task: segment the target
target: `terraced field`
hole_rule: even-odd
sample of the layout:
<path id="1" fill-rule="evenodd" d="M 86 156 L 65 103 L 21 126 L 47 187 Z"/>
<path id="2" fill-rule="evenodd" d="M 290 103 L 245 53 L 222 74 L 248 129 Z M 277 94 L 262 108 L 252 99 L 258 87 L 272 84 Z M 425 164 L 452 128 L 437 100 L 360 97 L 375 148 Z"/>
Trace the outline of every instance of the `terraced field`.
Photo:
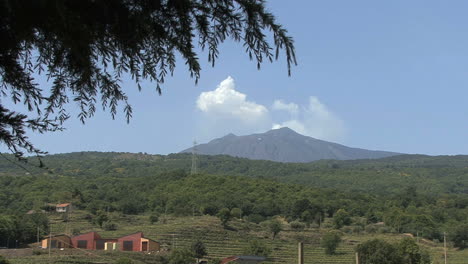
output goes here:
<path id="1" fill-rule="evenodd" d="M 169 249 L 176 248 L 189 247 L 193 241 L 200 239 L 207 246 L 208 258 L 219 259 L 233 255 L 241 254 L 248 241 L 252 239 L 259 239 L 271 248 L 272 252 L 265 264 L 280 263 L 297 263 L 297 241 L 304 241 L 305 263 L 328 264 L 354 264 L 354 248 L 359 243 L 374 238 L 381 238 L 386 240 L 393 241 L 401 239 L 403 235 L 378 234 L 344 235 L 344 241 L 337 250 L 337 254 L 330 256 L 324 254 L 324 250 L 319 246 L 320 238 L 324 230 L 310 229 L 300 232 L 289 230 L 283 230 L 274 241 L 270 235 L 259 225 L 236 220 L 232 221 L 228 230 L 222 228 L 218 219 L 210 216 L 180 217 L 169 217 L 150 226 L 147 216 L 110 216 L 113 222 L 117 223 L 118 231 L 104 231 L 89 222 L 83 212 L 76 212 L 70 217 L 70 221 L 64 223 L 58 215 L 51 216 L 51 226 L 53 234 L 64 233 L 69 233 L 73 230 L 79 230 L 83 233 L 90 231 L 97 231 L 104 237 L 116 237 L 140 231 L 144 232 L 145 236 L 160 242 L 163 249 L 160 254 L 165 254 Z M 59 251 L 52 251 L 52 263 L 112 263 L 121 256 L 128 256 L 141 263 L 158 263 L 156 257 L 139 253 L 117 252 L 112 253 L 100 251 L 91 252 L 75 250 Z M 420 244 L 429 250 L 433 256 L 436 263 L 443 263 L 443 249 L 440 244 L 427 241 Z M 449 249 L 449 264 L 468 264 L 468 250 L 460 251 Z M 47 254 L 36 256 L 27 256 L 12 258 L 12 263 L 50 263 Z"/>

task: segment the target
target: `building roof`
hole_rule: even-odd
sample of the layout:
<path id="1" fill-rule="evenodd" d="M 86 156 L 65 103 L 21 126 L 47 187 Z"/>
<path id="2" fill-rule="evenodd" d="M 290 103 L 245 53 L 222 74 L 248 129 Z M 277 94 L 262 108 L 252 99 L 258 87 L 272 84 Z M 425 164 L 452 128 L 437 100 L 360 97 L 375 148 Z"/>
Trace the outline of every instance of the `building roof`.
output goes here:
<path id="1" fill-rule="evenodd" d="M 229 257 L 222 259 L 221 264 L 222 264 L 229 263 L 227 262 L 233 261 L 237 259 L 237 256 L 233 256 Z"/>
<path id="2" fill-rule="evenodd" d="M 61 204 L 57 204 L 56 207 L 66 207 L 72 204 L 70 203 L 63 203 Z"/>
<path id="3" fill-rule="evenodd" d="M 80 237 L 85 235 L 92 234 L 93 234 L 98 237 L 101 238 L 99 234 L 95 231 L 91 231 L 86 233 L 74 235 L 72 238 Z"/>
<path id="4" fill-rule="evenodd" d="M 71 237 L 65 234 L 58 234 L 56 235 L 51 235 L 53 236 L 47 235 L 48 236 L 43 236 L 43 239 L 47 239 L 57 237 L 64 236 L 69 238 Z"/>
<path id="5" fill-rule="evenodd" d="M 233 256 L 225 258 L 221 262 L 221 264 L 228 263 L 228 262 L 240 260 L 241 261 L 256 261 L 261 262 L 266 260 L 266 258 L 261 256 Z"/>
<path id="6" fill-rule="evenodd" d="M 144 238 L 143 232 L 140 231 L 126 235 L 118 237 L 120 238 L 118 239 L 130 236 L 133 236 L 139 234 L 140 236 L 140 237 Z"/>

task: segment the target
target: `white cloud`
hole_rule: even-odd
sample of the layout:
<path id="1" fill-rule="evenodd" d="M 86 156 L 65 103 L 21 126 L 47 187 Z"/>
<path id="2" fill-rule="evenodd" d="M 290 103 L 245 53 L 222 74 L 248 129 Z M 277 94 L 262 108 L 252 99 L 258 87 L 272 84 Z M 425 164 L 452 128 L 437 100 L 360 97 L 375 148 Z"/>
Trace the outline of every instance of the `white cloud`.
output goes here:
<path id="1" fill-rule="evenodd" d="M 309 104 L 305 107 L 300 108 L 298 115 L 291 114 L 291 116 L 289 120 L 282 122 L 273 124 L 272 128 L 275 129 L 283 127 L 288 127 L 301 134 L 324 140 L 338 141 L 343 139 L 345 132 L 344 122 L 332 112 L 315 96 L 311 96 L 309 99 Z M 283 110 L 291 112 L 287 107 L 279 108 L 272 107 L 277 110 Z M 289 104 L 283 103 L 283 105 L 291 105 L 291 103 Z"/>
<path id="2" fill-rule="evenodd" d="M 229 76 L 229 77 L 221 82 L 215 90 L 201 93 L 197 101 L 197 108 L 207 114 L 215 116 L 219 118 L 233 118 L 245 123 L 249 123 L 256 122 L 260 119 L 264 119 L 268 114 L 268 110 L 265 106 L 246 100 L 247 96 L 246 95 L 235 90 L 235 83 L 233 78 Z"/>
<path id="3" fill-rule="evenodd" d="M 292 114 L 297 114 L 299 110 L 299 106 L 297 104 L 293 103 L 285 103 L 281 100 L 275 100 L 272 107 L 273 110 L 283 110 L 287 111 Z"/>
<path id="4" fill-rule="evenodd" d="M 234 133 L 240 135 L 267 131 L 271 126 L 271 120 L 269 111 L 265 106 L 256 103 L 247 99 L 247 95 L 236 90 L 234 79 L 229 76 L 219 84 L 215 90 L 201 93 L 197 99 L 196 106 L 203 114 L 199 124 L 199 136 L 203 139 L 208 140 L 214 137 L 224 136 L 229 133 Z"/>
<path id="5" fill-rule="evenodd" d="M 262 132 L 272 128 L 288 127 L 301 134 L 324 140 L 335 141 L 339 141 L 343 139 L 345 132 L 345 127 L 343 121 L 338 117 L 324 104 L 315 96 L 310 96 L 308 105 L 301 106 L 293 102 L 286 102 L 282 100 L 275 100 L 271 107 L 272 113 L 263 105 L 259 104 L 247 99 L 247 95 L 236 90 L 235 80 L 229 76 L 218 85 L 214 90 L 201 93 L 196 102 L 197 109 L 202 113 L 199 124 L 199 139 L 208 140 L 225 135 L 229 133 L 234 133 L 240 135 Z M 277 120 L 275 123 L 271 120 Z"/>

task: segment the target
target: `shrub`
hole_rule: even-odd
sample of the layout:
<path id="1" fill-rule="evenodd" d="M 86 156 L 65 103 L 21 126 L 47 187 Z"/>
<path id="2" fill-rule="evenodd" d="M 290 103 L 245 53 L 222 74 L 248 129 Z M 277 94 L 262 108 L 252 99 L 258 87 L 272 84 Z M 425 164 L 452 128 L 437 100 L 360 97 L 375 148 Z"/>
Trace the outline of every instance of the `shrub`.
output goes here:
<path id="1" fill-rule="evenodd" d="M 121 258 L 116 261 L 115 264 L 132 264 L 134 263 L 131 259 L 127 258 L 123 257 L 125 258 Z"/>
<path id="2" fill-rule="evenodd" d="M 93 219 L 94 223 L 98 225 L 98 226 L 102 228 L 104 223 L 108 221 L 109 220 L 106 213 L 101 211 L 99 211 L 97 215 Z"/>
<path id="3" fill-rule="evenodd" d="M 271 249 L 262 241 L 258 240 L 250 240 L 247 246 L 244 248 L 243 253 L 245 255 L 263 256 L 266 257 L 271 253 Z"/>
<path id="4" fill-rule="evenodd" d="M 351 223 L 352 222 L 348 212 L 347 211 L 343 209 L 339 209 L 335 214 L 333 218 L 333 223 L 335 228 L 338 229 L 339 229 L 344 226 L 350 225 Z"/>
<path id="5" fill-rule="evenodd" d="M 407 237 L 402 240 L 397 246 L 398 251 L 401 256 L 403 262 L 401 263 L 420 264 L 427 264 L 431 263 L 429 254 L 425 251 L 421 250 L 414 240 L 414 239 Z"/>
<path id="6" fill-rule="evenodd" d="M 226 227 L 228 222 L 231 220 L 232 216 L 230 210 L 226 208 L 223 208 L 218 212 L 217 217 L 220 219 L 223 226 L 224 227 Z"/>
<path id="7" fill-rule="evenodd" d="M 365 264 L 373 264 L 377 263 L 382 264 L 427 264 L 431 263 L 430 255 L 425 251 L 420 249 L 413 238 L 406 238 L 395 244 L 391 244 L 385 241 L 377 239 L 367 241 L 357 246 L 357 250 L 359 257 L 360 263 Z"/>
<path id="8" fill-rule="evenodd" d="M 466 225 L 461 225 L 455 228 L 450 236 L 450 240 L 454 243 L 454 246 L 459 248 L 462 249 L 467 248 L 468 246 L 468 224 L 464 224 Z"/>
<path id="9" fill-rule="evenodd" d="M 371 224 L 369 226 L 368 224 L 365 228 L 365 231 L 368 233 L 376 233 L 378 229 L 375 225 Z"/>
<path id="10" fill-rule="evenodd" d="M 233 208 L 231 211 L 231 215 L 237 217 L 239 219 L 243 218 L 242 217 L 242 210 L 239 208 Z"/>
<path id="11" fill-rule="evenodd" d="M 117 230 L 117 225 L 114 223 L 110 221 L 108 221 L 104 223 L 103 226 L 104 230 L 108 231 L 112 231 Z"/>
<path id="12" fill-rule="evenodd" d="M 34 254 L 32 255 L 41 255 L 43 252 L 40 250 L 34 249 L 32 253 Z"/>
<path id="13" fill-rule="evenodd" d="M 258 224 L 266 219 L 262 216 L 258 214 L 251 214 L 253 215 L 249 215 L 248 220 L 250 222 L 252 222 Z"/>
<path id="14" fill-rule="evenodd" d="M 81 232 L 79 228 L 73 228 L 72 230 L 72 234 L 75 235 L 81 234 L 79 233 Z"/>
<path id="15" fill-rule="evenodd" d="M 346 227 L 342 227 L 340 230 L 345 233 L 348 234 L 352 234 L 353 232 L 352 227 L 348 226 L 344 226 Z"/>
<path id="16" fill-rule="evenodd" d="M 0 256 L 0 264 L 10 264 L 10 263 L 7 259 L 2 256 Z"/>
<path id="17" fill-rule="evenodd" d="M 187 249 L 176 249 L 172 251 L 169 256 L 169 264 L 182 264 L 195 263 L 195 260 L 191 251 Z"/>
<path id="18" fill-rule="evenodd" d="M 191 244 L 191 249 L 194 257 L 198 259 L 202 258 L 207 255 L 207 251 L 205 246 L 203 242 L 199 240 L 196 241 Z"/>
<path id="19" fill-rule="evenodd" d="M 391 233 L 392 231 L 392 229 L 390 227 L 386 226 L 380 226 L 379 228 L 378 226 L 377 233 L 383 234 L 386 233 Z"/>
<path id="20" fill-rule="evenodd" d="M 362 227 L 358 225 L 354 225 L 356 226 L 351 226 L 352 233 L 356 234 L 360 234 L 363 230 L 363 227 Z"/>
<path id="21" fill-rule="evenodd" d="M 305 224 L 301 222 L 297 221 L 294 221 L 290 223 L 290 227 L 295 231 L 301 231 L 305 229 Z"/>
<path id="22" fill-rule="evenodd" d="M 269 229 L 272 234 L 272 238 L 275 239 L 275 238 L 283 229 L 282 223 L 278 220 L 274 219 L 274 220 L 269 221 L 268 226 Z"/>
<path id="23" fill-rule="evenodd" d="M 402 260 L 398 252 L 397 248 L 393 245 L 385 241 L 377 239 L 373 239 L 365 242 L 357 246 L 357 251 L 359 258 L 359 264 L 372 264 L 376 263 L 383 264 L 402 264 Z"/>
<path id="24" fill-rule="evenodd" d="M 153 214 L 149 216 L 149 220 L 150 224 L 153 224 L 159 221 L 159 219 L 158 215 L 154 214 Z"/>
<path id="25" fill-rule="evenodd" d="M 328 255 L 334 255 L 338 246 L 341 242 L 342 241 L 340 232 L 335 231 L 331 231 L 327 233 L 326 233 L 322 239 L 321 242 L 321 246 L 325 249 L 325 253 Z"/>

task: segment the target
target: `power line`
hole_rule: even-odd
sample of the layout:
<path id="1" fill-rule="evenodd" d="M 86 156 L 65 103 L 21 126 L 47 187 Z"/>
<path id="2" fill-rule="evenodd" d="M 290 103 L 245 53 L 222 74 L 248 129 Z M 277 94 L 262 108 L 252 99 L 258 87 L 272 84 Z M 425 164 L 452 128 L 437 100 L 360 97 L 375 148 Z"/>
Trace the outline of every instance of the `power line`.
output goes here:
<path id="1" fill-rule="evenodd" d="M 33 174 L 32 172 L 25 167 L 20 164 L 13 161 L 8 158 L 2 153 L 0 151 L 0 154 L 4 159 L 17 166 L 31 174 Z"/>
<path id="2" fill-rule="evenodd" d="M 192 154 L 192 159 L 191 174 L 197 174 L 197 168 L 198 170 L 197 161 L 197 150 L 196 148 L 197 144 L 196 140 L 193 141 Z"/>

